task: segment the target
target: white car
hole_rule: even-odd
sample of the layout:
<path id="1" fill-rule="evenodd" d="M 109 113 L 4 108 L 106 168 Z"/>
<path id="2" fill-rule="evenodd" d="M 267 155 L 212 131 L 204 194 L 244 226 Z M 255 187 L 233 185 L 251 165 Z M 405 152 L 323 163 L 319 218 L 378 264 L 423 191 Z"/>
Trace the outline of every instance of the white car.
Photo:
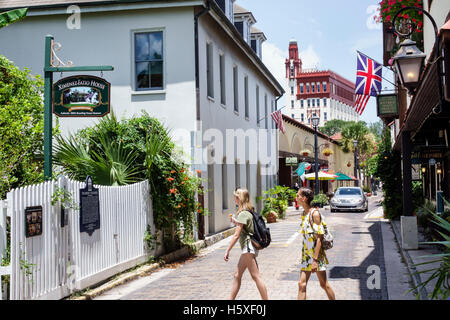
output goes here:
<path id="1" fill-rule="evenodd" d="M 339 210 L 350 211 L 357 211 L 368 212 L 368 200 L 363 191 L 361 187 L 342 187 L 337 190 L 330 203 L 331 212 L 335 212 Z"/>

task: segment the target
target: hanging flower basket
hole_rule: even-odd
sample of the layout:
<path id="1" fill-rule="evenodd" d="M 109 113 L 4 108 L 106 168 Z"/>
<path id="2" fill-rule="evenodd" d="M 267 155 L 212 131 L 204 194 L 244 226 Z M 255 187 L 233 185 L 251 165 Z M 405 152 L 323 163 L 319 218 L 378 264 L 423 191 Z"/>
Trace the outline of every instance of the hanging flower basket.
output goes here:
<path id="1" fill-rule="evenodd" d="M 311 152 L 309 151 L 311 150 L 305 149 L 300 152 L 303 156 L 305 156 L 306 157 L 310 155 Z"/>
<path id="2" fill-rule="evenodd" d="M 335 153 L 329 148 L 327 148 L 323 150 L 322 153 L 323 155 L 327 157 Z"/>

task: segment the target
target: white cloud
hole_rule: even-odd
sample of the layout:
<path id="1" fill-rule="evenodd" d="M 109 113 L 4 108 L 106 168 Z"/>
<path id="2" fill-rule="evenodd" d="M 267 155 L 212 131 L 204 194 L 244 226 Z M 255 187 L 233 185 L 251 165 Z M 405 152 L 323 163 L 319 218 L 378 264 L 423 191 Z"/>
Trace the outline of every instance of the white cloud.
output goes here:
<path id="1" fill-rule="evenodd" d="M 272 74 L 273 74 L 280 84 L 284 86 L 286 80 L 285 77 L 285 59 L 288 58 L 288 51 L 283 51 L 273 44 L 268 42 L 264 42 L 262 46 L 262 53 L 263 61 L 266 66 Z"/>
<path id="2" fill-rule="evenodd" d="M 312 45 L 308 45 L 307 49 L 303 51 L 300 52 L 299 55 L 302 60 L 304 69 L 313 68 L 318 68 L 320 64 L 320 58 L 319 56 L 314 49 Z"/>
<path id="3" fill-rule="evenodd" d="M 378 34 L 372 34 L 371 36 L 362 38 L 356 41 L 354 45 L 350 47 L 349 52 L 354 55 L 357 50 L 362 51 L 375 47 L 380 47 L 383 45 L 382 41 L 383 37 Z"/>

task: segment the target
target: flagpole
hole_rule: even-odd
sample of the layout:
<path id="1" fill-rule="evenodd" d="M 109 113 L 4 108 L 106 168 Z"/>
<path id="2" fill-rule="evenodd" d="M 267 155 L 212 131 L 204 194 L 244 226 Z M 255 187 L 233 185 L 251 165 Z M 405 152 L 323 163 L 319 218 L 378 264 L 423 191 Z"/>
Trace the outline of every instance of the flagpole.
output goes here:
<path id="1" fill-rule="evenodd" d="M 272 113 L 269 114 L 265 117 L 261 119 L 256 123 L 258 123 L 264 120 L 269 117 Z M 281 111 L 283 109 L 287 107 L 287 105 L 277 110 L 274 111 L 276 112 L 277 111 Z"/>
<path id="2" fill-rule="evenodd" d="M 386 69 L 387 69 L 394 73 L 394 71 L 380 63 L 376 60 L 363 53 L 358 50 L 356 50 L 358 54 L 359 53 L 374 61 L 375 61 L 379 64 Z M 383 77 L 381 78 L 385 80 L 397 88 L 398 88 L 398 86 L 382 76 L 380 77 Z"/>

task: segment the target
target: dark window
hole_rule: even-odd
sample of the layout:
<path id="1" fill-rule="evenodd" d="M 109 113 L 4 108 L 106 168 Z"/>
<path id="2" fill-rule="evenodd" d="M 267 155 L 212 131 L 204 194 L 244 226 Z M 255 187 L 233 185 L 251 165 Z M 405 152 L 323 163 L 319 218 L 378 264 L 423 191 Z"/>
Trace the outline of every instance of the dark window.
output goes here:
<path id="1" fill-rule="evenodd" d="M 251 40 L 251 48 L 255 51 L 253 52 L 258 53 L 257 48 L 257 40 Z"/>
<path id="2" fill-rule="evenodd" d="M 209 97 L 214 98 L 214 85 L 213 64 L 213 55 L 212 44 L 207 42 L 206 46 L 207 64 L 206 62 L 207 76 L 207 94 Z"/>
<path id="3" fill-rule="evenodd" d="M 235 24 L 235 26 L 241 35 L 243 36 L 243 23 L 241 20 L 241 22 L 237 22 L 233 23 Z"/>
<path id="4" fill-rule="evenodd" d="M 259 121 L 261 120 L 260 118 L 260 114 L 259 97 L 259 88 L 260 87 L 256 86 L 256 104 L 257 120 L 257 125 L 260 126 L 260 122 Z"/>
<path id="5" fill-rule="evenodd" d="M 234 95 L 234 110 L 237 112 L 239 112 L 239 108 L 238 103 L 239 99 L 238 94 L 238 70 L 236 65 L 233 69 L 233 77 Z"/>
<path id="6" fill-rule="evenodd" d="M 135 33 L 135 69 L 136 79 L 135 77 L 136 85 L 135 83 L 136 90 L 155 89 L 163 89 L 163 32 L 152 32 L 150 33 Z"/>
<path id="7" fill-rule="evenodd" d="M 223 13 L 227 12 L 225 10 L 225 4 L 226 0 L 215 0 L 215 1 L 220 8 L 222 9 Z"/>
<path id="8" fill-rule="evenodd" d="M 226 86 L 225 81 L 225 59 L 224 55 L 220 55 L 220 80 L 221 98 L 221 104 L 226 105 L 226 95 L 225 90 Z"/>
<path id="9" fill-rule="evenodd" d="M 248 118 L 249 118 L 249 107 L 248 90 L 248 77 L 247 75 L 244 79 L 244 89 L 245 107 L 245 117 Z"/>

